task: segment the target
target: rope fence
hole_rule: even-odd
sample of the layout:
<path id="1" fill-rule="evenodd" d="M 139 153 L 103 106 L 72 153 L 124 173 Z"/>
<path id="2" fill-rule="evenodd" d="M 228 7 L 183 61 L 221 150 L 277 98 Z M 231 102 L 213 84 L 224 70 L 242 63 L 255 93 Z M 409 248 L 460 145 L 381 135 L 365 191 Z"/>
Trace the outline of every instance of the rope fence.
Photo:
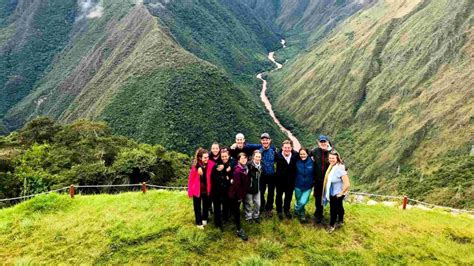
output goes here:
<path id="1" fill-rule="evenodd" d="M 102 188 L 125 187 L 140 187 L 142 192 L 145 193 L 147 192 L 148 188 L 153 188 L 161 190 L 187 190 L 187 187 L 179 186 L 165 186 L 148 184 L 145 182 L 137 184 L 128 184 L 106 185 L 73 185 L 45 192 L 29 195 L 11 198 L 0 199 L 0 202 L 7 202 L 27 199 L 32 198 L 36 196 L 42 195 L 69 190 L 70 197 L 73 199 L 76 193 L 76 189 L 85 188 Z M 427 206 L 433 208 L 439 208 L 443 209 L 448 210 L 455 213 L 463 213 L 474 214 L 474 210 L 470 210 L 458 209 L 424 202 L 404 196 L 396 196 L 376 194 L 356 191 L 357 192 L 350 192 L 350 195 L 354 195 L 370 197 L 377 197 L 391 199 L 402 200 L 402 208 L 406 209 L 408 202 L 413 202 L 420 205 Z"/>

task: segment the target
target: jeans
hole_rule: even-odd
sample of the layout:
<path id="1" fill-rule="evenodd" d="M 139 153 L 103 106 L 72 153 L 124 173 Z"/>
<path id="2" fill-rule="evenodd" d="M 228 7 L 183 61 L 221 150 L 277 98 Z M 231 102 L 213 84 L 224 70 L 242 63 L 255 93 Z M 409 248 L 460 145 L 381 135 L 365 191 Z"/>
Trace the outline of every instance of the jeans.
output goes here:
<path id="1" fill-rule="evenodd" d="M 295 188 L 295 196 L 296 200 L 295 207 L 295 213 L 299 216 L 301 217 L 305 215 L 305 205 L 308 203 L 312 188 L 311 190 L 311 188 L 307 190 L 302 190 L 298 188 Z"/>
<path id="2" fill-rule="evenodd" d="M 209 200 L 208 196 L 205 194 L 201 194 L 201 197 L 193 197 L 193 204 L 195 216 L 195 220 L 197 225 L 202 225 L 202 221 L 204 220 L 208 220 L 208 216 Z"/>
<path id="3" fill-rule="evenodd" d="M 236 226 L 236 230 L 240 230 L 241 229 L 240 212 L 240 205 L 241 201 L 239 200 L 234 199 L 230 199 L 230 209 L 232 214 L 234 218 L 234 222 Z"/>
<path id="4" fill-rule="evenodd" d="M 315 206 L 315 211 L 314 215 L 317 220 L 321 220 L 323 217 L 323 209 L 322 196 L 323 184 L 324 180 L 316 180 L 315 186 L 314 186 Z"/>
<path id="5" fill-rule="evenodd" d="M 276 184 L 275 175 L 267 175 L 263 174 L 260 179 L 260 211 L 269 211 L 273 210 L 274 200 L 275 190 Z M 267 190 L 267 186 L 268 188 L 267 200 L 265 200 L 265 191 Z"/>
<path id="6" fill-rule="evenodd" d="M 223 196 L 214 196 L 212 202 L 213 202 L 214 210 L 214 221 L 216 226 L 218 227 L 222 227 L 222 220 L 228 220 L 229 212 L 229 205 L 227 197 Z"/>
<path id="7" fill-rule="evenodd" d="M 245 218 L 246 220 L 255 219 L 259 218 L 260 204 L 260 192 L 259 192 L 255 194 L 247 194 L 245 198 L 244 208 L 245 210 Z"/>
<path id="8" fill-rule="evenodd" d="M 336 221 L 339 222 L 343 222 L 344 215 L 343 200 L 345 196 L 338 197 L 334 196 L 330 196 L 330 225 L 333 226 L 335 225 Z"/>
<path id="9" fill-rule="evenodd" d="M 277 186 L 276 203 L 276 211 L 279 213 L 283 212 L 282 211 L 282 206 L 285 213 L 289 213 L 291 205 L 291 201 L 293 196 L 294 185 L 286 184 L 280 184 Z M 283 193 L 284 195 L 284 204 L 283 201 Z"/>

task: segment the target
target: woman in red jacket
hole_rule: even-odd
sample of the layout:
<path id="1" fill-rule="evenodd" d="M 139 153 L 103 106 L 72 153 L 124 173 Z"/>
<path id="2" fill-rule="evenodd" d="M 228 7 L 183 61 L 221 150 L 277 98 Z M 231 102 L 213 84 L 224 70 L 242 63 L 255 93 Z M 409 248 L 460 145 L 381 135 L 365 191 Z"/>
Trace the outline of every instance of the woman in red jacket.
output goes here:
<path id="1" fill-rule="evenodd" d="M 209 160 L 209 152 L 205 149 L 200 148 L 196 151 L 196 155 L 191 168 L 188 181 L 188 196 L 193 198 L 193 203 L 195 215 L 196 224 L 198 228 L 203 229 L 206 224 L 208 219 L 209 197 L 211 189 L 211 176 L 215 163 Z"/>
<path id="2" fill-rule="evenodd" d="M 233 216 L 237 231 L 237 236 L 239 236 L 242 240 L 247 241 L 248 237 L 243 230 L 241 226 L 240 215 L 240 206 L 242 199 L 246 196 L 248 185 L 248 169 L 246 164 L 247 162 L 247 155 L 242 152 L 237 155 L 238 162 L 234 170 L 232 177 L 228 195 L 229 197 L 230 208 Z"/>

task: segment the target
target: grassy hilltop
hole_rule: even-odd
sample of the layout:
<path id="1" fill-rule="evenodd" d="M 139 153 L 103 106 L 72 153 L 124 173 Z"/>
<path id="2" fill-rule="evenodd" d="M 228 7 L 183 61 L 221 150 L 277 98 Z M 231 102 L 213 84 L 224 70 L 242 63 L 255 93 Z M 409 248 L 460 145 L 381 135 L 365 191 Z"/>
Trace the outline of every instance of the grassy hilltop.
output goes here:
<path id="1" fill-rule="evenodd" d="M 446 213 L 413 209 L 404 211 L 393 207 L 369 206 L 362 204 L 346 204 L 347 219 L 345 227 L 331 235 L 324 230 L 308 225 L 302 225 L 296 220 L 279 222 L 277 218 L 266 219 L 258 226 L 243 223 L 250 237 L 248 242 L 241 241 L 234 234 L 231 226 L 227 226 L 224 234 L 209 224 L 203 232 L 195 227 L 191 201 L 184 192 L 150 191 L 145 194 L 139 192 L 114 195 L 77 196 L 72 200 L 66 195 L 55 194 L 40 196 L 11 208 L 0 210 L 0 260 L 5 263 L 88 264 L 118 263 L 181 264 L 216 264 L 263 265 L 273 263 L 290 263 L 336 265 L 383 264 L 474 264 L 473 248 L 474 230 L 474 219 L 462 215 L 455 217 Z M 308 211 L 314 211 L 312 201 Z"/>

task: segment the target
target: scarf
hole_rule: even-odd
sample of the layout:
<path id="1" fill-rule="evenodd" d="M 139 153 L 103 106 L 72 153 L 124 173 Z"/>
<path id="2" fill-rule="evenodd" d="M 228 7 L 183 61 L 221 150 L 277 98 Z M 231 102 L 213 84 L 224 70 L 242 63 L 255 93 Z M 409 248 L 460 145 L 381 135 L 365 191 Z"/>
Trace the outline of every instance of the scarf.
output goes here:
<path id="1" fill-rule="evenodd" d="M 330 165 L 326 171 L 323 183 L 322 192 L 322 201 L 323 206 L 326 205 L 329 200 L 329 197 L 326 195 L 330 193 L 329 192 L 332 180 L 328 180 L 331 172 L 333 168 L 333 165 Z"/>

